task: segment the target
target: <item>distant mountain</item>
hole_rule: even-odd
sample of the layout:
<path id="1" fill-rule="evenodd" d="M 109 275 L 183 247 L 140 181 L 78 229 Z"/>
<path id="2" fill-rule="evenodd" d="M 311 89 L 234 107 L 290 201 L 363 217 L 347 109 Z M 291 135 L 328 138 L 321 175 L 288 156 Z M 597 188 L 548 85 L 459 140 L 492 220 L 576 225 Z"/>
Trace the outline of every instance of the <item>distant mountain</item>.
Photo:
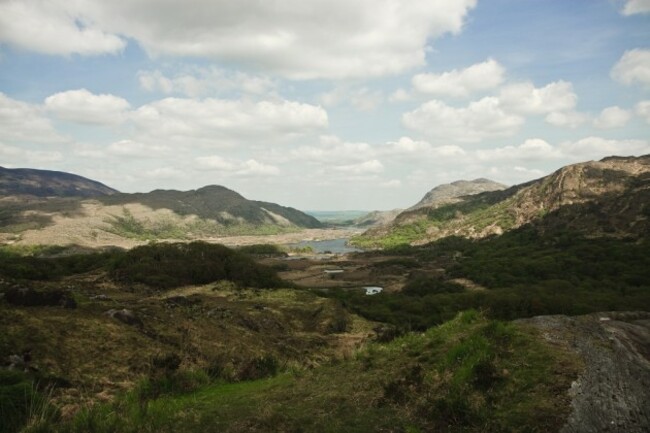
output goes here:
<path id="1" fill-rule="evenodd" d="M 405 243 L 422 244 L 451 235 L 476 238 L 497 234 L 528 224 L 535 224 L 540 231 L 559 229 L 578 231 L 590 236 L 646 236 L 650 231 L 650 155 L 638 157 L 609 157 L 597 162 L 593 161 L 566 166 L 543 178 L 503 190 L 482 193 L 461 197 L 455 202 L 409 209 L 398 216 L 390 225 L 370 230 L 352 241 L 355 245 L 368 247 L 386 247 Z"/>
<path id="2" fill-rule="evenodd" d="M 391 223 L 404 209 L 392 209 L 394 210 L 382 211 L 373 211 L 363 216 L 358 218 L 353 221 L 353 225 L 357 227 L 365 228 L 385 225 Z"/>
<path id="3" fill-rule="evenodd" d="M 330 226 L 343 226 L 353 228 L 368 228 L 378 225 L 387 224 L 393 220 L 403 209 L 396 209 L 387 211 L 369 211 L 350 210 L 342 211 L 305 211 L 309 214 L 315 217 L 321 222 Z"/>
<path id="4" fill-rule="evenodd" d="M 33 244 L 75 244 L 86 246 L 119 245 L 128 247 L 145 241 L 169 239 L 186 240 L 226 236 L 275 234 L 323 226 L 317 219 L 295 209 L 268 202 L 248 200 L 236 192 L 222 186 L 213 185 L 190 191 L 160 190 L 132 194 L 120 193 L 97 182 L 66 173 L 24 169 L 16 170 L 3 169 L 0 181 L 0 241 L 23 242 Z"/>
<path id="5" fill-rule="evenodd" d="M 451 201 L 463 196 L 472 195 L 484 192 L 502 190 L 507 188 L 506 185 L 483 178 L 479 178 L 471 181 L 461 180 L 450 183 L 437 186 L 431 190 L 420 201 L 409 209 L 414 209 L 427 206 L 432 206 Z"/>
<path id="6" fill-rule="evenodd" d="M 39 197 L 91 197 L 112 195 L 119 192 L 99 182 L 76 175 L 63 172 L 22 168 L 12 169 L 0 167 L 0 196 L 27 195 Z"/>
<path id="7" fill-rule="evenodd" d="M 277 204 L 267 202 L 248 200 L 238 193 L 222 186 L 212 185 L 195 190 L 186 191 L 166 190 L 156 190 L 148 193 L 118 194 L 97 199 L 105 205 L 112 205 L 141 204 L 154 210 L 167 209 L 181 216 L 188 216 L 193 215 L 202 219 L 210 219 L 226 225 L 231 224 L 244 223 L 254 225 L 267 224 L 285 226 L 294 226 L 308 228 L 318 228 L 323 225 L 315 218 L 293 208 L 281 206 Z"/>

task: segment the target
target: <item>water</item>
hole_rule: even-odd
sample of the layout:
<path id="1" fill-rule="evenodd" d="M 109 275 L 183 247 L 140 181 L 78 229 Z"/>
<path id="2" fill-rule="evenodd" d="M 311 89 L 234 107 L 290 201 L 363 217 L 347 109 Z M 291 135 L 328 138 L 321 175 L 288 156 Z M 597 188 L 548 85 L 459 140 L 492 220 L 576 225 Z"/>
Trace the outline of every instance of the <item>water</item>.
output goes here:
<path id="1" fill-rule="evenodd" d="M 365 290 L 366 295 L 374 295 L 378 294 L 383 291 L 383 288 L 382 287 L 374 286 L 366 286 L 362 288 Z"/>
<path id="2" fill-rule="evenodd" d="M 302 241 L 298 243 L 287 245 L 290 247 L 296 247 L 301 248 L 309 246 L 317 253 L 323 253 L 327 251 L 336 254 L 341 254 L 362 251 L 362 250 L 346 245 L 348 238 L 342 238 L 340 239 L 335 239 L 316 241 Z"/>

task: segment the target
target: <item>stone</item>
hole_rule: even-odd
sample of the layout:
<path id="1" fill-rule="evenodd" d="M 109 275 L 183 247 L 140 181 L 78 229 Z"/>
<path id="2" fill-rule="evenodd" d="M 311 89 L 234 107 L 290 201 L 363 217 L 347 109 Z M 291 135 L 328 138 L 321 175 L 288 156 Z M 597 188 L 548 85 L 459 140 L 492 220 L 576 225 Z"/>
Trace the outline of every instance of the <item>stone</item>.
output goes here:
<path id="1" fill-rule="evenodd" d="M 116 309 L 112 309 L 104 313 L 108 316 L 128 325 L 141 327 L 144 325 L 141 319 L 136 316 L 131 310 L 125 309 L 118 310 Z"/>

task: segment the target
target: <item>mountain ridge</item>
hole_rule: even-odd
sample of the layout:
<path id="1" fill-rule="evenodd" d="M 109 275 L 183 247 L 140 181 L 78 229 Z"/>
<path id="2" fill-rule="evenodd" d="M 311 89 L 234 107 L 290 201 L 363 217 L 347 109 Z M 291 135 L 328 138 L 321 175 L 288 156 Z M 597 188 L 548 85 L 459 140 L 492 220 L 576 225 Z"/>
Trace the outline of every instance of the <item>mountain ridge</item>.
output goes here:
<path id="1" fill-rule="evenodd" d="M 414 245 L 424 244 L 451 235 L 473 238 L 481 238 L 492 235 L 498 235 L 526 224 L 534 224 L 542 231 L 561 226 L 591 235 L 628 236 L 638 236 L 648 232 L 650 225 L 648 221 L 650 197 L 650 154 L 637 157 L 608 157 L 598 161 L 590 161 L 567 165 L 544 177 L 499 191 L 485 192 L 460 198 L 455 202 L 407 210 L 399 215 L 390 225 L 369 230 L 352 241 L 357 245 L 368 247 L 384 247 L 407 243 Z"/>
<path id="2" fill-rule="evenodd" d="M 39 197 L 90 197 L 110 195 L 120 192 L 100 182 L 85 177 L 70 173 L 58 171 L 23 168 L 12 169 L 0 167 L 0 196 L 23 195 L 29 195 Z"/>
<path id="3" fill-rule="evenodd" d="M 506 189 L 507 185 L 502 184 L 485 178 L 478 178 L 470 181 L 464 180 L 458 180 L 450 183 L 438 185 L 427 192 L 419 202 L 407 209 L 408 210 L 416 209 L 421 207 L 438 205 L 458 198 L 463 196 L 476 194 L 486 192 Z"/>
<path id="4" fill-rule="evenodd" d="M 143 241 L 170 239 L 186 240 L 237 235 L 275 234 L 322 227 L 318 220 L 296 209 L 265 201 L 249 200 L 237 192 L 220 185 L 208 185 L 194 190 L 186 191 L 157 189 L 147 193 L 121 193 L 107 187 L 85 195 L 77 193 L 83 178 L 84 185 L 95 185 L 94 181 L 67 173 L 25 169 L 21 173 L 29 173 L 32 177 L 17 179 L 15 187 L 5 189 L 11 193 L 0 197 L 0 240 L 47 244 L 74 243 L 87 246 L 124 245 L 124 239 Z M 33 182 L 32 189 L 27 188 L 32 178 L 41 179 L 41 184 Z M 47 183 L 48 179 L 55 179 L 55 188 Z"/>

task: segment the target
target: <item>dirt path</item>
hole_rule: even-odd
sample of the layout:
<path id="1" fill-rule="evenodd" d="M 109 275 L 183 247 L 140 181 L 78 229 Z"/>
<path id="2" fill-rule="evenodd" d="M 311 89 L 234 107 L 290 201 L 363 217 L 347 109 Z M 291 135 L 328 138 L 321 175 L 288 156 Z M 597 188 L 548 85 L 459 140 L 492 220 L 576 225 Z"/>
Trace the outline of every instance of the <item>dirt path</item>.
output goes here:
<path id="1" fill-rule="evenodd" d="M 613 312 L 574 317 L 560 316 L 542 316 L 520 321 L 540 329 L 547 341 L 567 347 L 581 356 L 585 363 L 585 370 L 573 384 L 570 390 L 573 410 L 560 433 L 598 433 L 602 432 L 625 433 L 650 433 L 650 312 L 625 313 Z"/>

